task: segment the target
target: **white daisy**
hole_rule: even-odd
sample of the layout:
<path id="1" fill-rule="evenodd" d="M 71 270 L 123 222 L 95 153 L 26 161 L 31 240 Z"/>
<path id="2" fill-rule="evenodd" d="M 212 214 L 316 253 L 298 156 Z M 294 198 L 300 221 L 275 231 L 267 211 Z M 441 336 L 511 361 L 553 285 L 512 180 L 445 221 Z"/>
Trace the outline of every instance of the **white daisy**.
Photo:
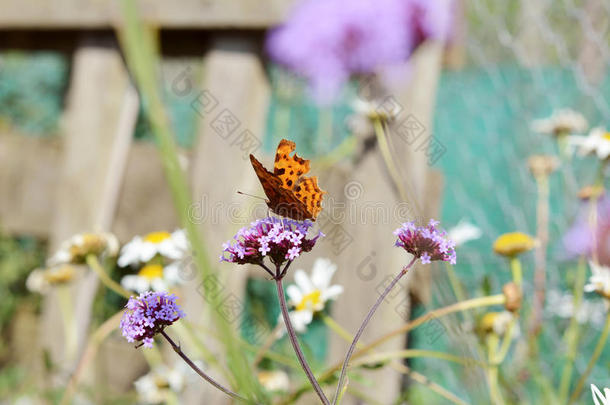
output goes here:
<path id="1" fill-rule="evenodd" d="M 318 258 L 314 263 L 311 277 L 303 270 L 300 269 L 295 271 L 295 284 L 288 286 L 286 291 L 289 298 L 289 303 L 293 308 L 290 312 L 290 318 L 296 331 L 301 333 L 306 331 L 306 327 L 310 324 L 313 319 L 314 314 L 323 310 L 327 301 L 336 299 L 343 291 L 343 287 L 339 285 L 331 285 L 331 279 L 338 267 L 328 259 Z"/>
<path id="2" fill-rule="evenodd" d="M 141 377 L 133 383 L 138 394 L 139 402 L 150 404 L 158 404 L 165 403 L 168 399 L 169 392 L 179 393 L 185 388 L 187 374 L 190 370 L 181 363 L 177 363 L 180 364 L 171 368 L 164 365 L 157 366 L 147 374 Z"/>
<path id="3" fill-rule="evenodd" d="M 586 131 L 588 127 L 588 123 L 585 117 L 581 114 L 570 109 L 561 109 L 553 112 L 550 117 L 533 121 L 531 127 L 534 132 L 553 135 L 557 135 L 579 133 Z"/>
<path id="4" fill-rule="evenodd" d="M 278 370 L 267 370 L 258 372 L 257 376 L 260 383 L 264 388 L 271 392 L 278 391 L 287 392 L 290 387 L 290 383 L 288 375 L 284 371 Z"/>
<path id="5" fill-rule="evenodd" d="M 61 264 L 74 263 L 84 263 L 87 255 L 92 254 L 99 256 L 104 255 L 115 256 L 118 252 L 119 242 L 112 233 L 85 233 L 77 234 L 62 243 L 59 249 L 47 262 L 48 266 L 53 266 Z"/>
<path id="6" fill-rule="evenodd" d="M 124 276 L 121 281 L 121 285 L 128 290 L 140 293 L 151 290 L 156 291 L 166 291 L 170 288 L 176 285 L 183 284 L 183 280 L 180 276 L 180 262 L 174 262 L 164 267 L 159 264 L 147 264 L 140 269 L 137 274 Z"/>
<path id="7" fill-rule="evenodd" d="M 593 400 L 595 405 L 610 405 L 610 388 L 604 388 L 604 392 L 602 395 L 602 393 L 596 385 L 592 384 L 591 383 L 591 388 Z"/>
<path id="8" fill-rule="evenodd" d="M 74 266 L 67 264 L 55 266 L 47 268 L 39 268 L 32 271 L 26 280 L 26 287 L 29 291 L 44 294 L 53 286 L 67 283 L 73 280 L 78 275 L 78 270 Z"/>
<path id="9" fill-rule="evenodd" d="M 589 279 L 589 283 L 584 286 L 584 292 L 595 292 L 604 297 L 608 300 L 610 300 L 610 269 L 609 267 L 597 265 L 593 262 L 589 262 L 592 274 Z"/>
<path id="10" fill-rule="evenodd" d="M 512 321 L 516 319 L 514 313 L 507 311 L 502 311 L 494 318 L 492 326 L 495 334 L 502 336 L 508 332 L 508 328 Z M 512 337 L 514 340 L 520 336 L 520 330 L 519 323 L 515 321 Z"/>
<path id="11" fill-rule="evenodd" d="M 462 219 L 455 227 L 451 228 L 448 232 L 448 239 L 454 242 L 455 246 L 461 245 L 469 241 L 479 239 L 482 235 L 482 230 L 473 224 Z"/>
<path id="12" fill-rule="evenodd" d="M 568 140 L 568 146 L 572 149 L 577 148 L 580 155 L 583 156 L 595 154 L 599 159 L 604 160 L 610 155 L 610 132 L 600 126 L 592 129 L 587 136 L 570 136 Z"/>
<path id="13" fill-rule="evenodd" d="M 122 248 L 118 263 L 119 267 L 125 267 L 131 265 L 136 265 L 147 262 L 157 255 L 172 260 L 179 260 L 185 257 L 189 249 L 189 244 L 184 230 L 178 230 L 170 234 L 169 232 L 155 232 L 147 234 L 144 237 L 136 236 Z"/>
<path id="14" fill-rule="evenodd" d="M 575 311 L 573 294 L 568 293 L 564 293 L 554 290 L 548 291 L 546 310 L 549 314 L 566 319 L 572 318 L 575 314 L 576 321 L 581 324 L 591 323 L 595 325 L 602 325 L 605 318 L 604 314 L 605 310 L 603 303 L 589 300 L 583 300 L 580 305 L 577 311 Z"/>

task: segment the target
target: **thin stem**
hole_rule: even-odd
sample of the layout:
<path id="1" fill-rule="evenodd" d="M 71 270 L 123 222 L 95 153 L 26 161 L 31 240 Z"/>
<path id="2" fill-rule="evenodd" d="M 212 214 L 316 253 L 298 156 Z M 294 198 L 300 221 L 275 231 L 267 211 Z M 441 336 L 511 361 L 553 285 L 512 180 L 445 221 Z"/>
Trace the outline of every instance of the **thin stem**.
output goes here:
<path id="1" fill-rule="evenodd" d="M 453 266 L 447 262 L 445 262 L 447 273 L 451 286 L 456 297 L 458 302 L 462 301 L 466 299 L 466 295 L 459 280 L 457 276 Z"/>
<path id="2" fill-rule="evenodd" d="M 378 144 L 383 158 L 385 162 L 391 177 L 398 191 L 400 197 L 402 201 L 412 204 L 416 209 L 416 214 L 418 217 L 422 214 L 422 210 L 417 199 L 408 197 L 416 195 L 405 188 L 398 170 L 391 153 L 386 137 L 383 124 L 380 118 L 373 119 L 373 124 Z"/>
<path id="3" fill-rule="evenodd" d="M 514 332 L 517 324 L 517 318 L 513 317 L 508 326 L 499 349 L 494 359 L 490 360 L 498 364 L 502 363 L 508 353 L 513 337 Z"/>
<path id="4" fill-rule="evenodd" d="M 377 339 L 355 353 L 354 357 L 359 357 L 374 348 L 384 343 L 394 337 L 399 336 L 417 327 L 430 320 L 449 314 L 474 308 L 498 305 L 503 305 L 505 301 L 505 297 L 502 293 L 498 295 L 476 298 L 460 302 L 441 308 L 429 312 L 415 319 L 395 330 Z"/>
<path id="5" fill-rule="evenodd" d="M 568 328 L 563 339 L 567 342 L 567 354 L 561 377 L 559 392 L 560 403 L 564 404 L 567 399 L 571 382 L 574 362 L 576 358 L 580 333 L 580 324 L 577 319 L 580 309 L 584 293 L 584 286 L 586 279 L 586 260 L 582 256 L 579 261 L 576 278 L 573 291 L 573 313 Z"/>
<path id="6" fill-rule="evenodd" d="M 363 357 L 353 362 L 352 366 L 357 366 L 377 363 L 400 358 L 435 358 L 444 360 L 450 362 L 468 366 L 475 364 L 483 367 L 487 366 L 485 362 L 480 361 L 473 358 L 457 356 L 447 353 L 429 350 L 409 349 L 405 349 L 403 350 L 382 352 Z"/>
<path id="7" fill-rule="evenodd" d="M 489 389 L 490 391 L 490 397 L 493 404 L 497 405 L 504 404 L 499 388 L 498 381 L 498 367 L 494 360 L 496 354 L 498 343 L 499 343 L 498 336 L 492 333 L 488 337 L 487 341 L 488 351 L 488 360 L 491 364 L 487 369 Z"/>
<path id="8" fill-rule="evenodd" d="M 289 338 L 294 350 L 301 365 L 316 393 L 324 405 L 329 405 L 329 401 L 322 390 L 311 369 L 308 364 L 306 359 L 302 351 L 292 324 L 290 318 L 288 311 L 281 278 L 276 278 L 276 284 L 278 297 L 282 314 Z"/>
<path id="9" fill-rule="evenodd" d="M 99 346 L 103 340 L 116 330 L 116 326 L 123 315 L 123 311 L 121 310 L 103 323 L 91 336 L 74 372 L 69 381 L 60 402 L 61 405 L 67 405 L 71 403 L 77 387 L 80 380 L 84 374 L 88 364 L 95 358 Z"/>
<path id="10" fill-rule="evenodd" d="M 165 331 L 161 331 L 160 334 L 167 340 L 174 350 L 194 371 L 206 381 L 221 391 L 230 396 L 241 401 L 248 403 L 248 400 L 235 393 L 229 389 L 223 386 L 217 382 L 209 376 L 202 370 L 185 354 L 183 352 L 179 346 L 167 335 Z"/>
<path id="11" fill-rule="evenodd" d="M 569 399 L 568 404 L 573 403 L 579 396 L 581 392 L 585 382 L 604 349 L 607 338 L 610 331 L 610 311 L 608 311 L 605 324 L 599 339 L 585 371 L 581 376 L 577 383 L 576 387 L 573 392 Z"/>
<path id="12" fill-rule="evenodd" d="M 259 263 L 259 266 L 263 268 L 271 277 L 275 279 L 277 275 L 275 274 L 261 261 L 261 263 Z"/>
<path id="13" fill-rule="evenodd" d="M 520 287 L 521 287 L 522 283 L 523 276 L 522 275 L 522 266 L 520 261 L 518 257 L 516 256 L 515 256 L 510 259 L 510 264 L 513 280 L 516 285 Z"/>
<path id="14" fill-rule="evenodd" d="M 416 261 L 417 257 L 415 256 L 408 265 L 403 268 L 394 278 L 379 297 L 369 311 L 355 335 L 344 360 L 337 387 L 333 404 L 337 404 L 339 399 L 339 394 L 341 393 L 346 375 L 349 362 L 356 348 L 357 343 L 369 322 L 378 308 L 392 289 L 398 282 L 408 271 Z"/>
<path id="15" fill-rule="evenodd" d="M 78 345 L 78 333 L 75 315 L 74 314 L 74 305 L 69 285 L 60 285 L 57 290 L 57 294 L 64 327 L 65 351 L 64 356 L 68 364 L 72 365 L 77 353 Z"/>
<path id="16" fill-rule="evenodd" d="M 86 261 L 89 267 L 95 272 L 102 283 L 108 288 L 127 299 L 129 299 L 133 294 L 128 291 L 110 277 L 106 272 L 99 262 L 96 256 L 92 254 L 86 256 Z"/>
<path id="17" fill-rule="evenodd" d="M 253 367 L 256 367 L 262 360 L 266 355 L 273 345 L 282 335 L 281 330 L 282 332 L 283 325 L 279 322 L 270 334 L 261 348 L 260 348 L 255 356 L 253 363 Z"/>
<path id="18" fill-rule="evenodd" d="M 279 277 L 281 279 L 283 279 L 285 276 L 292 262 L 293 261 L 288 261 L 281 273 Z"/>
<path id="19" fill-rule="evenodd" d="M 542 320 L 542 313 L 545 301 L 546 283 L 546 260 L 548 240 L 549 206 L 549 179 L 547 174 L 536 177 L 536 182 L 538 191 L 537 208 L 537 238 L 539 242 L 536 248 L 535 253 L 534 287 L 535 293 L 533 305 L 533 312 L 530 327 L 530 338 L 534 338 L 540 331 Z"/>
<path id="20" fill-rule="evenodd" d="M 437 384 L 429 380 L 424 376 L 410 369 L 403 364 L 397 361 L 393 361 L 388 366 L 402 374 L 407 375 L 417 382 L 423 385 L 444 398 L 456 404 L 465 405 L 465 402 L 453 394 Z M 327 315 L 322 315 L 324 323 L 347 342 L 352 342 L 353 336 L 348 332 L 332 318 Z M 364 346 L 361 340 L 357 345 L 359 349 Z"/>

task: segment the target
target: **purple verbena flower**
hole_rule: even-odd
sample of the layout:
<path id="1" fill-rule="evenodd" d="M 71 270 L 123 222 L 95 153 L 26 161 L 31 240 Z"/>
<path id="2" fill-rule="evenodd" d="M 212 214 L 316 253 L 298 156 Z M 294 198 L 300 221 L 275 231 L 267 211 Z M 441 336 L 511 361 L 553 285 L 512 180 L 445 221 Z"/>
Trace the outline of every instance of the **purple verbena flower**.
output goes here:
<path id="1" fill-rule="evenodd" d="M 223 253 L 219 260 L 240 264 L 262 264 L 265 257 L 269 257 L 272 263 L 276 265 L 281 265 L 286 261 L 294 261 L 302 252 L 310 252 L 319 237 L 324 235 L 320 232 L 314 238 L 307 238 L 307 233 L 313 224 L 310 220 L 299 221 L 269 217 L 253 222 L 250 226 L 240 229 L 232 241 L 223 244 Z"/>
<path id="2" fill-rule="evenodd" d="M 452 265 L 456 263 L 455 245 L 451 240 L 447 238 L 447 232 L 437 229 L 438 221 L 430 220 L 429 225 L 422 227 L 418 227 L 412 222 L 405 223 L 393 233 L 398 237 L 395 246 L 404 248 L 408 252 L 420 259 L 422 264 L 428 264 L 434 261 L 449 261 Z"/>
<path id="3" fill-rule="evenodd" d="M 448 38 L 452 13 L 452 0 L 306 0 L 298 5 L 285 24 L 272 31 L 267 42 L 267 49 L 272 59 L 306 78 L 319 101 L 328 101 L 352 74 L 377 73 L 381 68 L 396 66 L 406 61 L 416 47 L 427 38 L 444 40 Z"/>
<path id="4" fill-rule="evenodd" d="M 591 206 L 588 201 L 583 204 L 571 228 L 563 235 L 561 254 L 566 259 L 573 259 L 582 256 L 592 258 L 594 250 L 599 264 L 606 266 L 610 266 L 610 198 L 606 195 L 604 195 L 597 200 L 597 211 L 596 230 L 592 229 L 590 223 L 590 216 Z"/>
<path id="5" fill-rule="evenodd" d="M 121 320 L 120 325 L 123 336 L 130 342 L 138 341 L 143 343 L 144 347 L 151 348 L 154 336 L 179 319 L 185 317 L 184 313 L 176 302 L 177 296 L 164 292 L 145 292 L 136 297 L 131 297 L 125 307 L 127 308 Z"/>

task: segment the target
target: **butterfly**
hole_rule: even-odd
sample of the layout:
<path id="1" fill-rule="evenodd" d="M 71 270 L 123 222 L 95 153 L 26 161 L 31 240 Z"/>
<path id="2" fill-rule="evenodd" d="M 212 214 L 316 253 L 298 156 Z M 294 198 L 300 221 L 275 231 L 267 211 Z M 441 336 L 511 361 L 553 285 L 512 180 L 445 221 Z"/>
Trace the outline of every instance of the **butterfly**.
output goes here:
<path id="1" fill-rule="evenodd" d="M 294 156 L 289 155 L 295 150 L 296 146 L 294 142 L 282 139 L 277 147 L 273 172 L 269 171 L 250 153 L 250 160 L 268 199 L 267 204 L 272 211 L 279 215 L 297 220 L 310 219 L 314 221 L 321 210 L 321 201 L 325 192 L 318 187 L 316 176 L 310 177 L 303 177 L 310 169 L 310 161 L 299 157 L 295 152 Z"/>

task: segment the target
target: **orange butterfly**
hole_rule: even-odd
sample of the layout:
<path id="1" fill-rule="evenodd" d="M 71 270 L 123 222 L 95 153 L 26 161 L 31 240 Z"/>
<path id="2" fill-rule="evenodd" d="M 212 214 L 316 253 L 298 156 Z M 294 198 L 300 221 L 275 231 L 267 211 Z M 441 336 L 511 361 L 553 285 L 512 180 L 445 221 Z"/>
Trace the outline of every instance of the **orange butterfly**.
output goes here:
<path id="1" fill-rule="evenodd" d="M 279 215 L 297 220 L 311 219 L 315 220 L 321 209 L 322 196 L 327 192 L 321 190 L 317 184 L 317 177 L 303 177 L 310 170 L 310 161 L 301 158 L 296 155 L 290 156 L 296 147 L 294 142 L 282 139 L 277 148 L 273 173 L 269 171 L 250 153 L 250 159 L 253 167 L 262 185 L 267 198 L 267 205 L 272 211 Z"/>

